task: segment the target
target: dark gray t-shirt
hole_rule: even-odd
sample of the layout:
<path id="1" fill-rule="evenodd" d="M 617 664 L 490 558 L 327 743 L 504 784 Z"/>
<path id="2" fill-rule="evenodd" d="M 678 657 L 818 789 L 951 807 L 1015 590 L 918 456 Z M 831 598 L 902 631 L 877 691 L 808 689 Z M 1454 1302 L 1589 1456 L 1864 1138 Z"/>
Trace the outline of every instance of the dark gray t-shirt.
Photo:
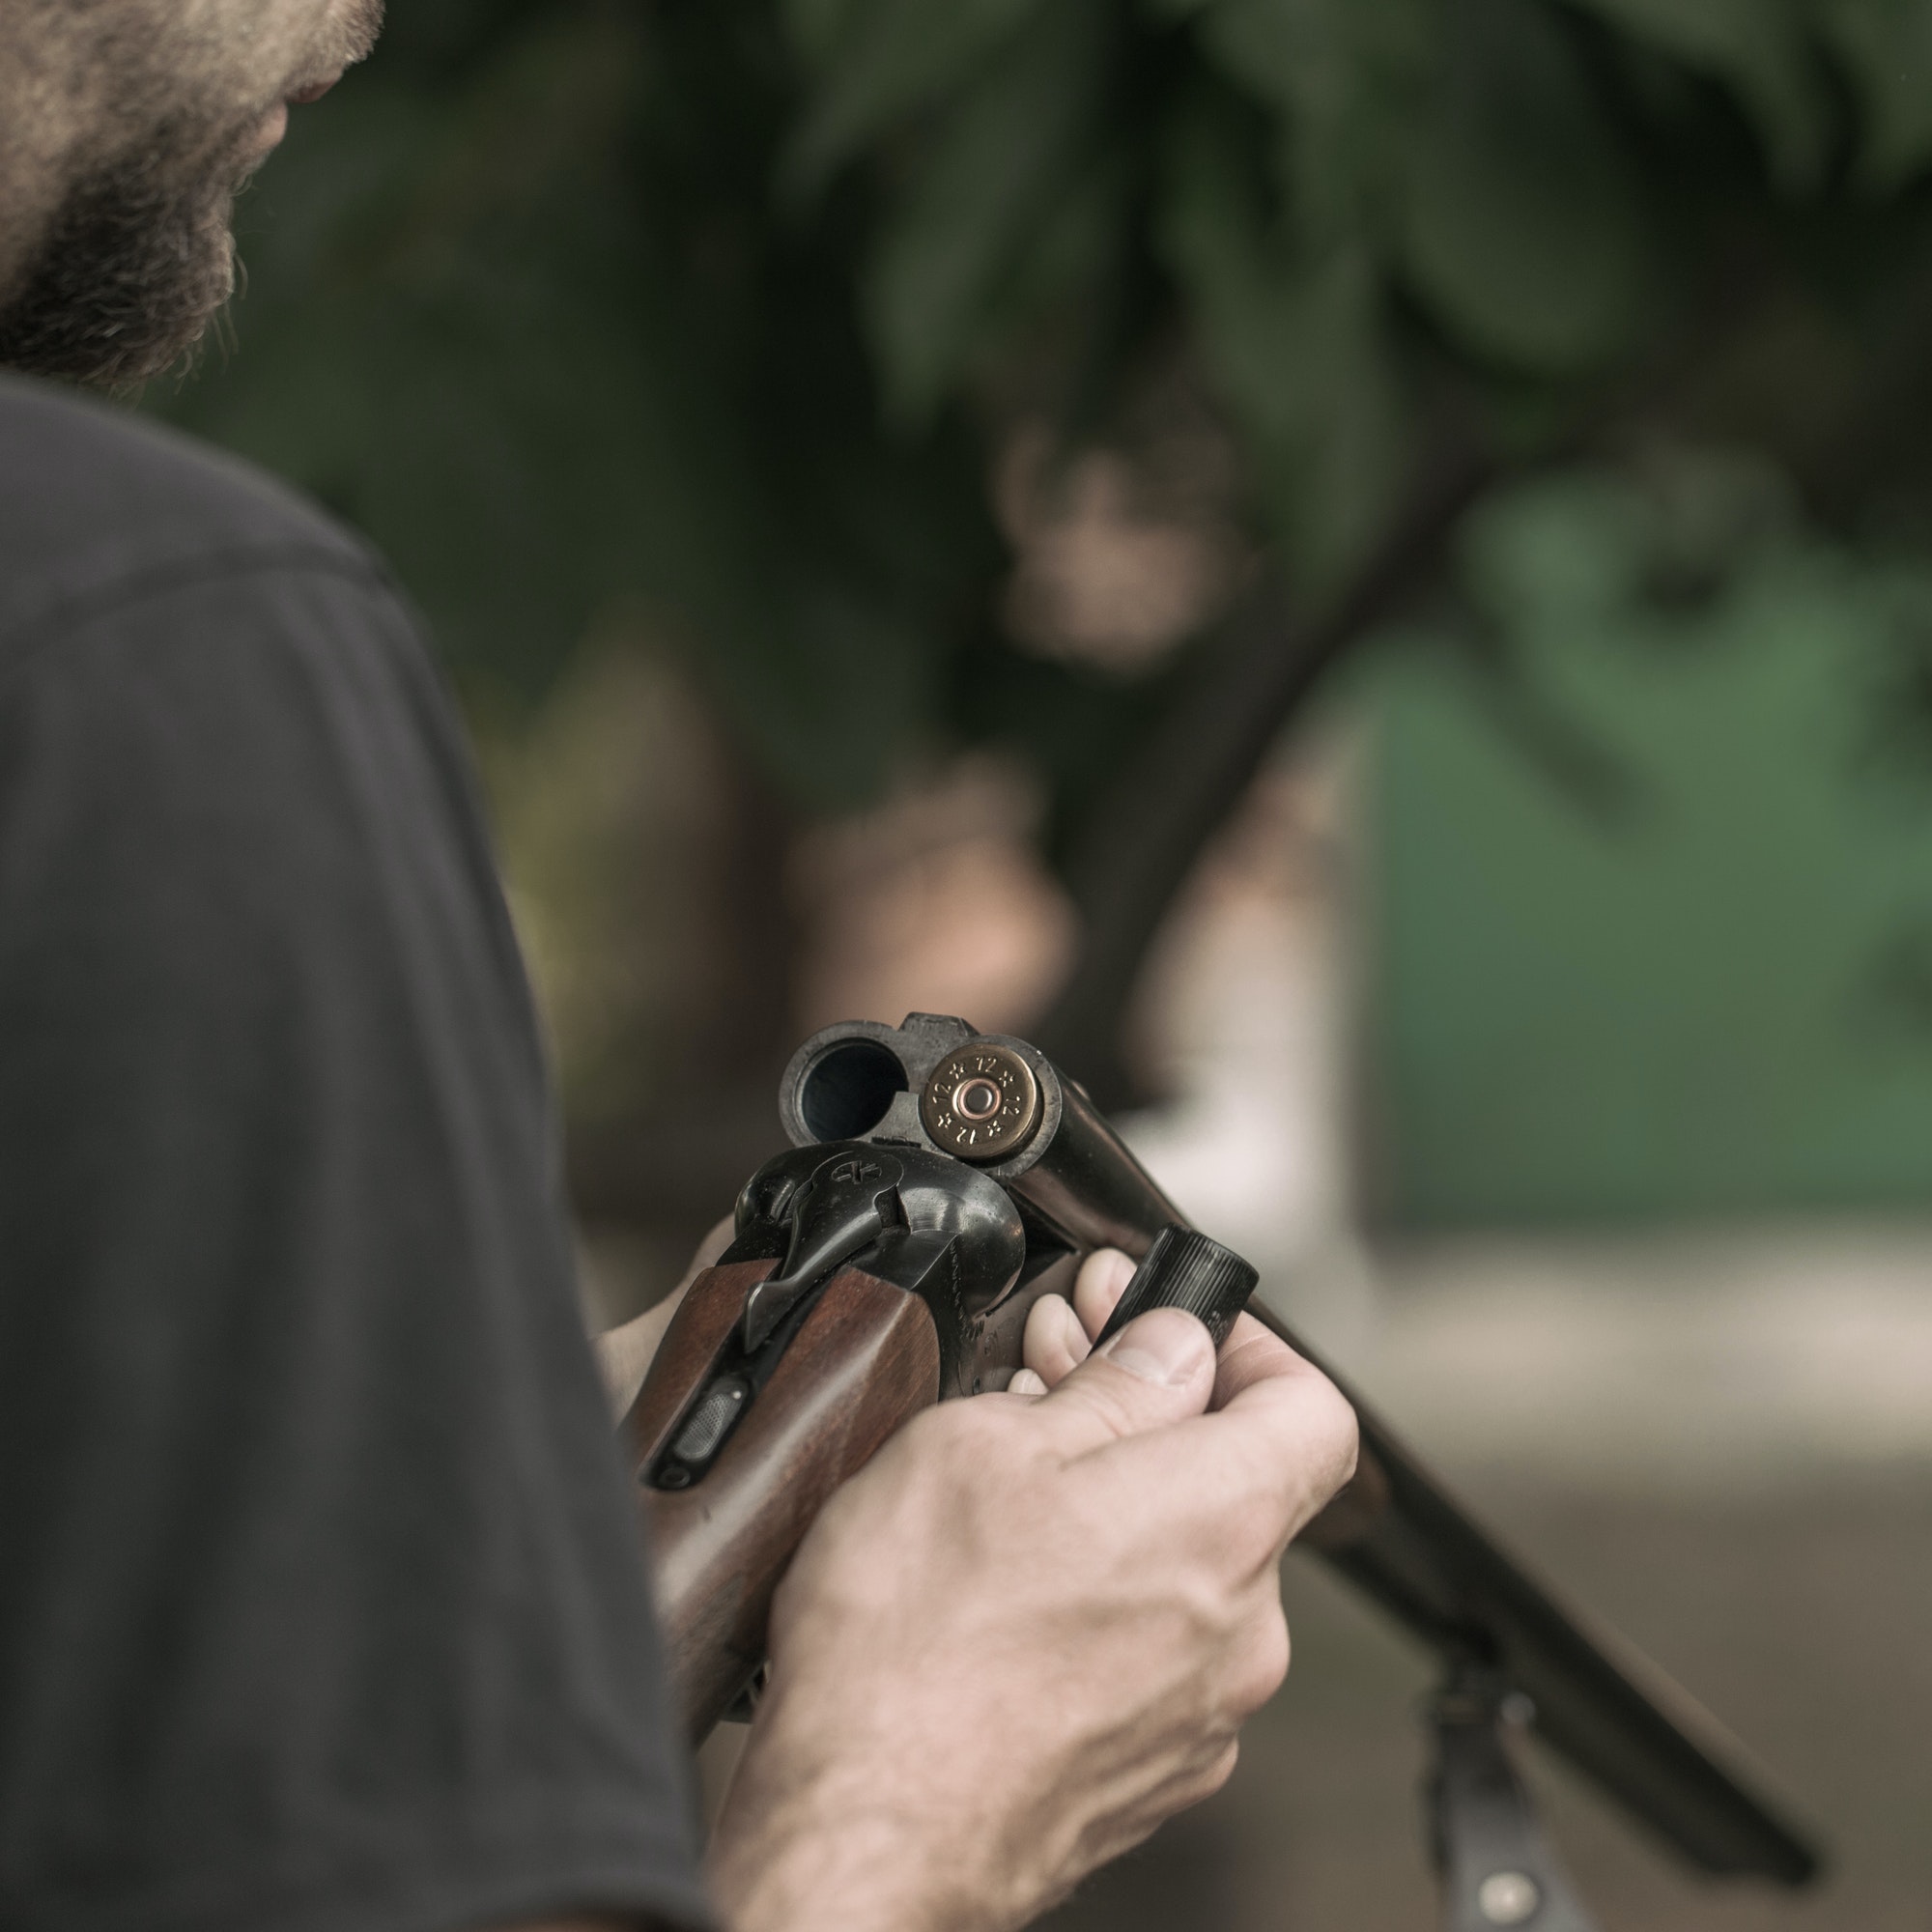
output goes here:
<path id="1" fill-rule="evenodd" d="M 413 626 L 368 552 L 298 500 L 242 467 L 53 389 L 0 377 L 0 1923 L 14 1931 L 442 1932 L 590 1907 L 701 1918 L 681 1764 L 668 1733 L 645 1577 L 575 1298 L 545 1079 L 526 986 L 456 730 Z"/>

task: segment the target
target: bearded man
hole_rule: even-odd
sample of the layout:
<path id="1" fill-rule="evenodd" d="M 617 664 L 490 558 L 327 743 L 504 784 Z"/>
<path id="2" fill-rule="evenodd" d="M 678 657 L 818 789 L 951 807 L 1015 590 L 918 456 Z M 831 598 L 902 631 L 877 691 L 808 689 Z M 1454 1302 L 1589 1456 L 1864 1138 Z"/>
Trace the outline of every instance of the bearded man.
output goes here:
<path id="1" fill-rule="evenodd" d="M 375 42 L 374 0 L 5 0 L 0 6 L 0 1921 L 16 1932 L 456 1932 L 493 1926 L 703 1924 L 747 1932 L 1011 1928 L 1229 1774 L 1238 1727 L 1287 1667 L 1276 1559 L 1352 1464 L 1353 1420 L 1331 1385 L 1249 1321 L 1216 1355 L 1192 1317 L 1159 1310 L 1089 1355 L 1127 1270 L 1097 1256 L 1068 1303 L 1038 1304 L 1017 1392 L 941 1406 L 908 1428 L 838 1498 L 801 1550 L 773 1617 L 771 1684 L 702 1869 L 605 1396 L 579 1322 L 538 1037 L 458 732 L 412 622 L 366 547 L 270 480 L 75 392 L 135 384 L 182 356 L 230 295 L 232 197 L 287 126 Z M 620 1399 L 639 1381 L 659 1323 L 650 1318 L 603 1345 Z"/>

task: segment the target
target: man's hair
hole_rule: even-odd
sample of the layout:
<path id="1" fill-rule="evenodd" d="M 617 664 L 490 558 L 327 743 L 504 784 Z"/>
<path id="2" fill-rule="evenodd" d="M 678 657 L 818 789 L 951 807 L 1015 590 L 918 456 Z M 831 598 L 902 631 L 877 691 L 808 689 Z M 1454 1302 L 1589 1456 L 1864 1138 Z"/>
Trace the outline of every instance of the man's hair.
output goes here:
<path id="1" fill-rule="evenodd" d="M 179 0 L 0 0 L 0 240 L 5 280 L 0 283 L 0 366 L 121 387 L 132 386 L 182 359 L 219 313 L 237 282 L 231 220 L 236 193 L 275 138 L 271 119 L 288 99 L 305 99 L 371 50 L 382 20 L 382 0 L 207 0 L 191 9 Z"/>
<path id="2" fill-rule="evenodd" d="M 112 386 L 136 384 L 184 357 L 224 305 L 235 287 L 232 205 L 247 165 L 239 158 L 185 166 L 184 155 L 208 156 L 207 143 L 177 124 L 157 130 L 152 146 L 115 157 L 70 185 L 11 299 L 0 305 L 0 366 Z"/>

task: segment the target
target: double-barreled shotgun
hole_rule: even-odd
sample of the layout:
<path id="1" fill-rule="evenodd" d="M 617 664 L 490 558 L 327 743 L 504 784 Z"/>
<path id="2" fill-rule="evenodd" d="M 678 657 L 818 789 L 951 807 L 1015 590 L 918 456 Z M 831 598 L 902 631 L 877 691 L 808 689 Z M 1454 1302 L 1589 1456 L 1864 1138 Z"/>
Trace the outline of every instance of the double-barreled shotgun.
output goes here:
<path id="1" fill-rule="evenodd" d="M 898 1028 L 856 1021 L 822 1030 L 796 1053 L 781 1084 L 780 1115 L 793 1149 L 761 1167 L 742 1190 L 731 1248 L 691 1286 L 626 1424 L 677 1693 L 696 1739 L 744 1697 L 761 1669 L 771 1594 L 823 1501 L 911 1415 L 935 1401 L 1004 1388 L 1017 1367 L 1027 1312 L 1042 1293 L 1065 1293 L 1084 1255 L 1113 1245 L 1142 1263 L 1116 1318 L 1165 1302 L 1190 1306 L 1222 1335 L 1256 1281 L 1246 1264 L 1190 1230 L 1079 1087 L 1031 1045 L 944 1016 L 913 1014 Z M 1661 1673 L 1558 1602 L 1486 1532 L 1353 1394 L 1363 1449 L 1357 1476 L 1299 1539 L 1442 1662 L 1431 1825 L 1453 1932 L 1502 1924 L 1569 1932 L 1589 1923 L 1541 1833 L 1514 1763 L 1513 1733 L 1530 1731 L 1705 1872 L 1804 1884 L 1819 1856 L 1767 1800 L 1740 1747 Z M 1259 1301 L 1250 1312 L 1306 1355 L 1312 1353 Z"/>

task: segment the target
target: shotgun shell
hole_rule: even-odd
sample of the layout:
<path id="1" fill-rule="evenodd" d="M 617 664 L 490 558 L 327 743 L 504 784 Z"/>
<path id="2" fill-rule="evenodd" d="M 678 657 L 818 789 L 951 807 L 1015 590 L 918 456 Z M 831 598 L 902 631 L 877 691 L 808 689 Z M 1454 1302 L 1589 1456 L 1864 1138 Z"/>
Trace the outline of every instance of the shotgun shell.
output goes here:
<path id="1" fill-rule="evenodd" d="M 1037 1126 L 1041 1109 L 1038 1085 L 1025 1058 L 1010 1048 L 988 1041 L 975 1041 L 946 1057 L 928 1079 L 921 1099 L 922 1121 L 930 1139 L 943 1151 L 968 1162 L 995 1162 L 1024 1145 Z"/>

